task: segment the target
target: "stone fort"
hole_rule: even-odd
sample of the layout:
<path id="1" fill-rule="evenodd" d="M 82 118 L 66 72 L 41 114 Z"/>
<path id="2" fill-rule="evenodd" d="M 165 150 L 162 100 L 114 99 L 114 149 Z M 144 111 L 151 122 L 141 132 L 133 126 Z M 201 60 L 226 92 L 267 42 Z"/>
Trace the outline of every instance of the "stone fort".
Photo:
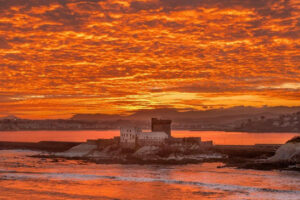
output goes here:
<path id="1" fill-rule="evenodd" d="M 171 137 L 171 126 L 172 120 L 165 120 L 154 118 L 152 118 L 151 121 L 151 131 L 154 132 L 165 132 L 169 137 L 170 139 Z"/>

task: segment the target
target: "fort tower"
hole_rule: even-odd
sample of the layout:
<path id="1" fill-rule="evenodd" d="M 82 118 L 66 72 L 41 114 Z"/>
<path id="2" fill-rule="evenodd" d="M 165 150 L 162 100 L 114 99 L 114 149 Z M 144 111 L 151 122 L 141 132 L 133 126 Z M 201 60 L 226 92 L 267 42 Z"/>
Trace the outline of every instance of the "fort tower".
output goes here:
<path id="1" fill-rule="evenodd" d="M 152 132 L 165 132 L 169 137 L 170 139 L 171 135 L 171 125 L 172 121 L 170 120 L 163 120 L 155 118 L 152 118 L 151 123 L 151 128 Z"/>

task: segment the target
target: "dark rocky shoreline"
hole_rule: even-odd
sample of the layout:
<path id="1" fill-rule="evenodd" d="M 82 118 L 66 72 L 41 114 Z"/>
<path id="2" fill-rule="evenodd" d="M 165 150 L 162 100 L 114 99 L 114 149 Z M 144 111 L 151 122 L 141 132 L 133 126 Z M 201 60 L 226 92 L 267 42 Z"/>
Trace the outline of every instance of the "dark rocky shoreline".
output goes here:
<path id="1" fill-rule="evenodd" d="M 20 149 L 29 150 L 39 151 L 54 152 L 62 152 L 67 150 L 71 148 L 80 144 L 82 143 L 78 142 L 67 142 L 47 141 L 43 141 L 35 143 L 36 142 L 11 142 L 1 141 L 0 144 L 0 150 Z"/>
<path id="2" fill-rule="evenodd" d="M 300 168 L 298 167 L 290 168 L 297 163 L 292 162 L 279 162 L 275 163 L 261 162 L 257 162 L 257 159 L 242 158 L 236 157 L 238 158 L 211 158 L 200 160 L 191 159 L 173 160 L 163 160 L 159 159 L 155 160 L 145 160 L 133 158 L 124 160 L 108 159 L 101 159 L 87 158 L 77 157 L 69 158 L 52 155 L 34 155 L 29 157 L 31 157 L 48 159 L 52 159 L 53 162 L 57 162 L 65 160 L 79 160 L 79 161 L 95 163 L 100 164 L 121 164 L 130 165 L 134 164 L 143 165 L 178 165 L 195 164 L 211 162 L 219 162 L 224 164 L 217 167 L 232 167 L 242 169 L 248 169 L 268 171 L 271 170 L 281 170 L 296 171 L 300 172 Z"/>
<path id="3" fill-rule="evenodd" d="M 36 154 L 38 155 L 33 155 L 28 157 L 41 158 L 48 159 L 52 159 L 53 162 L 57 162 L 65 160 L 79 160 L 81 161 L 94 163 L 101 164 L 125 164 L 130 165 L 134 164 L 143 165 L 180 165 L 193 164 L 197 164 L 207 162 L 222 162 L 226 160 L 227 159 L 218 159 L 214 158 L 199 160 L 191 159 L 173 160 L 161 160 L 163 159 L 146 160 L 133 158 L 125 159 L 127 160 L 121 159 L 99 159 L 89 158 L 75 157 L 69 158 L 58 156 L 52 155 Z"/>
<path id="4" fill-rule="evenodd" d="M 291 168 L 290 166 L 296 165 L 296 163 L 290 162 L 279 162 L 273 163 L 267 162 L 263 162 L 263 159 L 274 155 L 275 151 L 278 147 L 269 145 L 264 146 L 248 145 L 216 145 L 208 151 L 211 153 L 214 152 L 224 156 L 216 158 L 212 158 L 194 159 L 188 158 L 188 155 L 184 156 L 184 154 L 181 159 L 176 159 L 154 158 L 148 157 L 144 159 L 133 157 L 129 154 L 126 154 L 118 158 L 100 158 L 78 157 L 67 158 L 67 157 L 57 155 L 56 153 L 65 151 L 82 143 L 70 142 L 56 142 L 45 141 L 36 143 L 12 142 L 0 142 L 0 150 L 5 150 L 20 149 L 27 150 L 42 151 L 42 153 L 31 156 L 32 157 L 48 159 L 52 159 L 53 162 L 58 162 L 61 160 L 80 160 L 84 162 L 91 162 L 101 164 L 135 164 L 146 165 L 150 164 L 169 165 L 176 165 L 195 164 L 207 162 L 220 162 L 225 164 L 219 167 L 234 167 L 244 169 L 267 170 L 287 170 L 300 171 L 299 167 Z"/>

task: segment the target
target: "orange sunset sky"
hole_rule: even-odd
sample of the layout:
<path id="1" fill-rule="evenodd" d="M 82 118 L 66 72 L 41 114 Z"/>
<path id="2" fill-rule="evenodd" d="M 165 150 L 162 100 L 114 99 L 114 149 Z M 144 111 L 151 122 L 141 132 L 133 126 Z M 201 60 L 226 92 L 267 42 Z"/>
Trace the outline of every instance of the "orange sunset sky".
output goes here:
<path id="1" fill-rule="evenodd" d="M 223 108 L 235 106 L 300 106 L 300 0 L 113 0 L 0 0 L 0 116 L 13 115 L 26 118 L 67 118 L 76 113 L 128 114 L 137 110 L 169 107 L 185 110 L 194 109 L 198 110 Z"/>

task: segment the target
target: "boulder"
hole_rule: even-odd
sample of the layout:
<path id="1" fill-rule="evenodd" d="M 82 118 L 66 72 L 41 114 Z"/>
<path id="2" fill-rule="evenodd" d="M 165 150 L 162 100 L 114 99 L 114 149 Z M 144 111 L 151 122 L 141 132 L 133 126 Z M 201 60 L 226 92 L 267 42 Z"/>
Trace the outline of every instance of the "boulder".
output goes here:
<path id="1" fill-rule="evenodd" d="M 160 147 L 154 146 L 146 146 L 142 147 L 136 151 L 133 155 L 135 157 L 142 157 L 151 155 L 155 155 L 158 152 L 159 148 Z"/>
<path id="2" fill-rule="evenodd" d="M 287 142 L 287 143 L 283 145 L 276 151 L 275 155 L 271 157 L 268 159 L 267 160 L 271 162 L 291 162 L 300 163 L 300 137 L 295 137 Z"/>
<path id="3" fill-rule="evenodd" d="M 61 153 L 57 153 L 55 154 L 56 156 L 69 157 L 85 157 L 87 156 L 97 149 L 97 145 L 87 143 L 83 143 L 81 144 L 76 146 L 66 151 Z"/>

